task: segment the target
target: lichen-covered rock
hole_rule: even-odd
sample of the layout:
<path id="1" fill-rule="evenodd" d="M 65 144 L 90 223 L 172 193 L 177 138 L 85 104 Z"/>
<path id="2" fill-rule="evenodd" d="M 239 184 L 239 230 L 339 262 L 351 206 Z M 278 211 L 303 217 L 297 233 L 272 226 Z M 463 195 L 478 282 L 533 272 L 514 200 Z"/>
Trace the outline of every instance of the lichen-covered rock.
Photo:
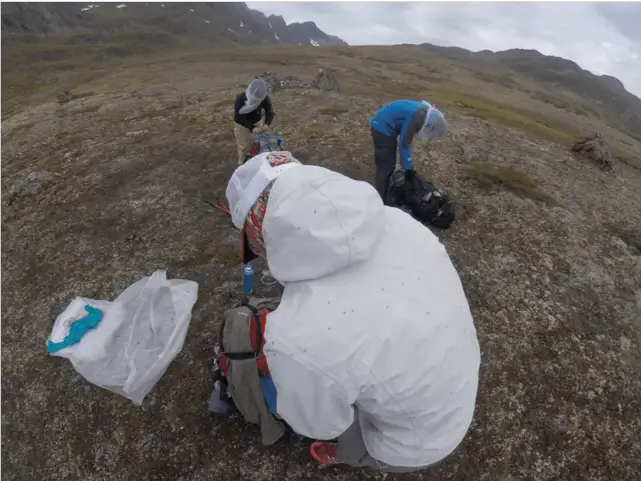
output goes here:
<path id="1" fill-rule="evenodd" d="M 311 87 L 321 90 L 325 90 L 339 92 L 340 90 L 340 86 L 335 74 L 333 70 L 326 68 L 320 69 L 313 82 L 312 80 Z"/>
<path id="2" fill-rule="evenodd" d="M 282 78 L 280 83 L 281 87 L 286 88 L 296 88 L 307 87 L 310 85 L 304 83 L 296 76 L 287 76 L 283 78 Z"/>
<path id="3" fill-rule="evenodd" d="M 64 104 L 69 102 L 74 99 L 74 96 L 70 91 L 66 90 L 62 91 L 57 94 L 57 99 L 59 104 Z"/>
<path id="4" fill-rule="evenodd" d="M 598 162 L 602 170 L 613 170 L 613 157 L 610 149 L 599 132 L 596 133 L 573 144 L 571 150 L 573 151 L 587 156 Z"/>
<path id="5" fill-rule="evenodd" d="M 271 91 L 276 92 L 283 88 L 303 88 L 337 92 L 341 90 L 335 75 L 331 69 L 320 69 L 315 78 L 310 82 L 302 81 L 298 76 L 292 75 L 286 76 L 281 78 L 276 74 L 272 72 L 264 72 L 254 78 L 263 78 Z"/>
<path id="6" fill-rule="evenodd" d="M 462 152 L 464 160 L 468 162 L 488 162 L 491 158 L 491 154 L 489 150 L 483 147 L 472 145 L 463 147 Z"/>
<path id="7" fill-rule="evenodd" d="M 46 171 L 38 171 L 29 173 L 26 178 L 13 186 L 10 193 L 15 196 L 24 196 L 37 194 L 43 184 L 50 175 L 50 173 Z"/>

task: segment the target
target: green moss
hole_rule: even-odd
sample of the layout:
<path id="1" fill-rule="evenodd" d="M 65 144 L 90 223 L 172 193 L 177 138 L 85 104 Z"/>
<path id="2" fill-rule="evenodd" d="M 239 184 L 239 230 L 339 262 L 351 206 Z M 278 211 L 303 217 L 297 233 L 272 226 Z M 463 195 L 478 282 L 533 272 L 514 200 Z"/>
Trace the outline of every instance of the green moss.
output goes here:
<path id="1" fill-rule="evenodd" d="M 102 105 L 100 104 L 88 104 L 90 105 L 86 105 L 75 111 L 75 113 L 80 114 L 85 114 L 94 113 L 98 112 L 98 111 Z"/>
<path id="2" fill-rule="evenodd" d="M 64 37 L 30 38 L 30 41 L 16 41 L 3 46 L 2 61 L 2 116 L 5 118 L 20 111 L 32 103 L 41 102 L 49 97 L 55 98 L 55 94 L 61 90 L 73 90 L 80 85 L 103 77 L 105 72 L 111 72 L 115 69 L 123 66 L 125 56 L 131 65 L 140 65 L 135 59 L 142 55 L 148 55 L 157 51 L 166 51 L 167 45 L 162 42 L 146 44 L 136 36 L 120 39 L 114 34 L 102 43 L 93 44 L 85 42 L 74 42 L 72 37 Z"/>
<path id="3" fill-rule="evenodd" d="M 483 190 L 490 191 L 494 191 L 498 189 L 509 191 L 516 195 L 544 202 L 549 205 L 558 205 L 558 202 L 551 196 L 538 190 L 536 181 L 527 174 L 512 167 L 508 166 L 496 166 L 485 163 L 480 163 L 467 166 L 465 174 L 466 178 L 475 182 L 477 186 Z"/>
<path id="4" fill-rule="evenodd" d="M 325 125 L 324 125 L 319 122 L 315 123 L 308 124 L 305 128 L 303 132 L 303 138 L 308 141 L 313 141 L 322 139 L 325 135 L 327 130 Z"/>
<path id="5" fill-rule="evenodd" d="M 346 107 L 325 107 L 320 109 L 319 108 L 318 114 L 332 117 L 336 117 L 346 113 L 350 110 Z"/>
<path id="6" fill-rule="evenodd" d="M 429 82 L 415 83 L 416 75 L 412 74 L 414 82 L 390 81 L 377 83 L 364 81 L 361 88 L 363 95 L 374 96 L 388 100 L 403 98 L 425 98 L 445 110 L 453 110 L 458 113 L 478 118 L 510 127 L 562 145 L 570 143 L 577 137 L 578 133 L 566 126 L 553 123 L 547 119 L 534 113 L 512 106 L 503 105 L 483 97 L 466 94 L 463 87 L 457 91 L 434 89 L 434 85 Z"/>
<path id="7" fill-rule="evenodd" d="M 220 242 L 213 242 L 202 247 L 196 255 L 180 264 L 182 266 L 200 266 L 210 264 L 214 264 L 223 267 L 230 268 L 241 264 L 240 249 L 229 246 Z"/>
<path id="8" fill-rule="evenodd" d="M 560 144 L 566 144 L 573 141 L 577 134 L 567 127 L 553 124 L 549 121 L 532 113 L 498 104 L 486 99 L 453 92 L 438 91 L 431 94 L 428 98 L 438 105 L 446 105 L 461 113 L 504 125 Z"/>

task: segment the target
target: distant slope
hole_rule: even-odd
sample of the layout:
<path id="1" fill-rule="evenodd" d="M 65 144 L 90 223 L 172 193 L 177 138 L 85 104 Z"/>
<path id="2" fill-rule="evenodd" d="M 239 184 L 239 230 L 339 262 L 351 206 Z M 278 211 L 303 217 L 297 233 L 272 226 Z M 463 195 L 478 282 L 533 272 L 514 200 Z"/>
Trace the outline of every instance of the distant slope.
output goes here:
<path id="1" fill-rule="evenodd" d="M 641 138 L 641 99 L 626 90 L 623 84 L 616 78 L 605 75 L 599 76 L 581 68 L 575 62 L 557 57 L 544 55 L 535 50 L 512 49 L 495 53 L 487 50 L 478 52 L 474 52 L 458 47 L 443 47 L 422 43 L 421 47 L 430 52 L 461 62 L 471 68 L 484 71 L 503 69 L 514 72 L 534 80 L 550 90 L 549 97 L 552 98 L 562 90 L 572 93 L 584 103 L 586 111 L 594 115 L 602 116 L 613 125 L 637 138 Z"/>
<path id="2" fill-rule="evenodd" d="M 268 19 L 263 13 L 248 8 L 245 3 L 121 3 L 6 3 L 2 2 L 2 41 L 30 36 L 50 37 L 59 35 L 84 33 L 94 37 L 128 34 L 143 32 L 156 35 L 147 35 L 147 41 L 170 36 L 176 36 L 186 39 L 193 37 L 225 44 L 277 44 L 347 46 L 346 42 L 337 37 L 326 34 L 312 22 L 288 24 L 280 17 L 272 16 Z"/>

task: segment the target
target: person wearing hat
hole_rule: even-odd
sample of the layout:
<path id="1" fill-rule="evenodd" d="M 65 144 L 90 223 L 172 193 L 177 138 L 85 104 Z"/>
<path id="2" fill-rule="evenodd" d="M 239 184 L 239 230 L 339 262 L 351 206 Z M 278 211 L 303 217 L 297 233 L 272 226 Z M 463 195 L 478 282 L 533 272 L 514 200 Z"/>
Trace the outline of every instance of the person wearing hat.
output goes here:
<path id="1" fill-rule="evenodd" d="M 441 138 L 448 131 L 448 125 L 442 113 L 427 101 L 397 100 L 383 106 L 370 121 L 371 133 L 373 139 L 376 170 L 375 185 L 377 191 L 385 203 L 389 180 L 396 167 L 396 155 L 397 147 L 400 157 L 400 164 L 409 180 L 414 174 L 411 153 L 413 139 L 417 137 L 422 140 L 432 142 Z"/>
<path id="2" fill-rule="evenodd" d="M 369 183 L 358 181 L 320 166 L 303 165 L 287 152 L 267 152 L 253 157 L 236 169 L 225 189 L 233 224 L 241 231 L 244 263 L 259 255 L 266 259 L 272 277 L 285 286 L 280 305 L 266 316 L 264 352 L 274 385 L 276 413 L 298 434 L 317 440 L 310 447 L 312 457 L 321 463 L 369 467 L 389 472 L 405 472 L 432 469 L 455 450 L 467 433 L 475 410 L 481 352 L 474 323 L 459 276 L 443 245 L 433 233 L 402 210 L 384 206 L 378 193 Z M 399 256 L 397 252 L 411 252 L 412 256 Z"/>
<path id="3" fill-rule="evenodd" d="M 236 141 L 238 156 L 238 166 L 243 163 L 248 153 L 251 146 L 251 133 L 260 133 L 271 125 L 275 116 L 270 98 L 268 94 L 268 87 L 265 81 L 261 78 L 257 78 L 252 81 L 244 92 L 237 95 L 234 108 L 234 134 Z M 264 109 L 266 119 L 262 120 L 262 113 Z"/>

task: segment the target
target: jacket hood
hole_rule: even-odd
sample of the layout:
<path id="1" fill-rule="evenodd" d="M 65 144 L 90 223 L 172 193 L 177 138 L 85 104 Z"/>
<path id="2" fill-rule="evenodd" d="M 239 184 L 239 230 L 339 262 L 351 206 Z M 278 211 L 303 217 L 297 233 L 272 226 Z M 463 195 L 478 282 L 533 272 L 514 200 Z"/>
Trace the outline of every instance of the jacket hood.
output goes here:
<path id="1" fill-rule="evenodd" d="M 384 229 L 383 222 L 384 216 L 382 199 L 369 183 L 354 180 L 322 167 L 305 165 L 283 172 L 273 186 L 268 202 L 262 231 L 265 244 L 267 261 L 272 276 L 281 283 L 315 279 L 326 276 L 371 258 L 380 241 Z"/>

